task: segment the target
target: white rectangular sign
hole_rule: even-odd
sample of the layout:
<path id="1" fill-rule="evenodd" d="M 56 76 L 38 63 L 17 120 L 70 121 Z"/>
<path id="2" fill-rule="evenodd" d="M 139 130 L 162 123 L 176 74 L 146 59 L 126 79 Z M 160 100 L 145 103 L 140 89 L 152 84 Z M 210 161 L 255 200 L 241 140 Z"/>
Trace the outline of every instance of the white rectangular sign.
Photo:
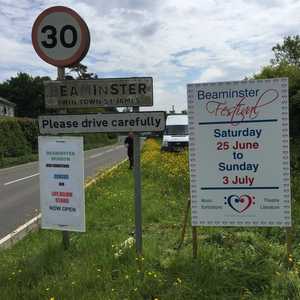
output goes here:
<path id="1" fill-rule="evenodd" d="M 39 157 L 40 179 L 40 204 L 42 216 L 42 228 L 69 231 L 74 231 L 85 232 L 85 208 L 84 185 L 84 168 L 83 141 L 83 137 L 55 137 L 39 136 Z"/>
<path id="2" fill-rule="evenodd" d="M 76 133 L 108 132 L 138 132 L 161 131 L 165 130 L 165 118 L 166 120 L 165 112 L 138 112 L 134 113 L 125 113 L 103 114 L 70 115 L 57 115 L 39 116 L 39 126 L 41 134 Z"/>
<path id="3" fill-rule="evenodd" d="M 287 227 L 291 225 L 289 148 L 288 78 L 269 80 L 252 80 L 248 81 L 193 84 L 187 86 L 188 100 L 190 145 L 190 164 L 192 211 L 192 226 L 272 226 Z"/>
<path id="4" fill-rule="evenodd" d="M 140 106 L 153 106 L 153 79 L 150 77 L 135 77 L 133 78 L 111 78 L 88 80 L 77 80 L 49 81 L 45 82 L 45 103 L 46 107 L 51 109 L 66 108 L 80 108 L 103 107 L 117 107 Z"/>

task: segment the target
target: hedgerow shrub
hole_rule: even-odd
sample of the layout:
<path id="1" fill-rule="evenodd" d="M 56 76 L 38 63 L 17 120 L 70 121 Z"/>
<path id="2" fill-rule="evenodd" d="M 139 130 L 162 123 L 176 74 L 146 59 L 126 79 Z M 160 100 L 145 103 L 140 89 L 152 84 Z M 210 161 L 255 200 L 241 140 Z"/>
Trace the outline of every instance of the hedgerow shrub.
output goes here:
<path id="1" fill-rule="evenodd" d="M 38 124 L 37 120 L 28 118 L 16 118 L 17 121 L 20 126 L 24 136 L 26 140 L 29 144 L 31 148 L 31 152 L 33 153 L 37 153 L 38 151 L 38 139 L 39 131 Z"/>
<path id="2" fill-rule="evenodd" d="M 36 119 L 24 118 L 0 117 L 0 167 L 4 158 L 10 158 L 15 157 L 28 156 L 32 154 L 36 154 L 38 151 L 38 139 L 39 131 L 38 122 Z M 105 145 L 111 144 L 115 142 L 117 138 L 117 135 L 112 133 L 93 133 L 91 134 L 67 134 L 70 135 L 75 135 L 84 136 L 84 149 L 86 150 Z"/>
<path id="3" fill-rule="evenodd" d="M 114 134 L 108 133 L 92 133 L 88 134 L 84 134 L 84 149 L 86 150 L 94 148 L 101 146 L 108 145 L 114 143 L 116 140 L 116 135 Z"/>
<path id="4" fill-rule="evenodd" d="M 1 159 L 8 157 L 14 157 L 23 156 L 31 153 L 31 148 L 29 143 L 27 140 L 17 119 L 9 117 L 0 118 L 0 155 Z"/>

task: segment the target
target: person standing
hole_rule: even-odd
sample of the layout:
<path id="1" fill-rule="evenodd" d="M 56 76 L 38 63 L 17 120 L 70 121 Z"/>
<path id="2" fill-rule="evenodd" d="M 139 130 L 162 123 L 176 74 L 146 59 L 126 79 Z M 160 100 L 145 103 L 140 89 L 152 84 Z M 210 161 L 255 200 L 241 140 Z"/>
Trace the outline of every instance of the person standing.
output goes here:
<path id="1" fill-rule="evenodd" d="M 124 143 L 126 145 L 127 149 L 127 153 L 129 161 L 129 169 L 132 169 L 133 167 L 133 142 L 134 144 L 133 139 L 133 133 L 131 132 L 129 132 L 128 135 L 125 140 Z"/>

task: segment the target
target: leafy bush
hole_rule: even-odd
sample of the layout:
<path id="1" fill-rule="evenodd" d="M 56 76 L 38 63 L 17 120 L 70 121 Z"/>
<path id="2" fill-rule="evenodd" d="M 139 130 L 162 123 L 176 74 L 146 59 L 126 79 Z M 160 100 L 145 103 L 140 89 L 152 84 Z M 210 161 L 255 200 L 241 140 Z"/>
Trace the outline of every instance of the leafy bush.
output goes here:
<path id="1" fill-rule="evenodd" d="M 108 133 L 110 134 L 104 133 L 92 133 L 88 134 L 83 134 L 84 138 L 84 149 L 87 150 L 101 146 L 108 145 L 114 143 L 116 140 L 116 135 L 114 134 Z"/>
<path id="2" fill-rule="evenodd" d="M 36 154 L 38 153 L 38 143 L 39 129 L 37 119 L 24 118 L 0 117 L 0 167 L 6 167 L 20 163 L 25 163 L 37 158 Z M 113 144 L 117 140 L 117 135 L 113 133 L 95 133 L 91 134 L 75 134 L 84 136 L 84 149 L 87 150 L 106 145 Z"/>
<path id="3" fill-rule="evenodd" d="M 31 148 L 31 152 L 33 153 L 37 153 L 38 151 L 38 139 L 39 131 L 38 124 L 37 120 L 28 118 L 18 118 L 16 119 L 21 128 L 21 129 L 26 140 L 29 144 Z"/>
<path id="4" fill-rule="evenodd" d="M 0 118 L 0 155 L 1 159 L 8 157 L 14 157 L 26 155 L 31 153 L 30 145 L 25 136 L 20 125 L 15 118 L 5 118 Z"/>

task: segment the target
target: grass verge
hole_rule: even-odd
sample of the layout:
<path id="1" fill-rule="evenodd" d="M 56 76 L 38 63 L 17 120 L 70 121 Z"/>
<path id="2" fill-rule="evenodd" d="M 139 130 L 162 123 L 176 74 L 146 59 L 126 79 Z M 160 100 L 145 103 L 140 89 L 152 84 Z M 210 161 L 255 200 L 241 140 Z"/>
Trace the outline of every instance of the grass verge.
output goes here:
<path id="1" fill-rule="evenodd" d="M 227 300 L 241 299 L 300 299 L 300 282 L 297 269 L 300 263 L 299 240 L 294 236 L 294 248 L 293 267 L 288 270 L 286 263 L 286 252 L 284 231 L 277 228 L 199 228 L 199 251 L 197 260 L 192 259 L 191 231 L 189 228 L 183 247 L 179 250 L 175 250 L 179 240 L 183 215 L 188 195 L 188 172 L 187 153 L 160 153 L 158 143 L 149 139 L 145 145 L 142 157 L 143 207 L 143 235 L 144 257 L 136 258 L 132 234 L 134 226 L 133 179 L 132 170 L 128 170 L 125 163 L 104 177 L 96 184 L 89 187 L 86 191 L 87 232 L 83 234 L 71 233 L 71 248 L 67 251 L 63 250 L 60 232 L 41 230 L 28 236 L 11 249 L 0 252 L 0 299 L 56 299 L 88 299 L 131 299 L 135 300 L 146 299 L 223 299 Z"/>
<path id="2" fill-rule="evenodd" d="M 1 159 L 0 162 L 0 168 L 5 168 L 15 166 L 17 165 L 31 162 L 39 160 L 38 159 L 38 154 L 29 154 L 25 155 L 17 157 L 6 157 Z"/>

